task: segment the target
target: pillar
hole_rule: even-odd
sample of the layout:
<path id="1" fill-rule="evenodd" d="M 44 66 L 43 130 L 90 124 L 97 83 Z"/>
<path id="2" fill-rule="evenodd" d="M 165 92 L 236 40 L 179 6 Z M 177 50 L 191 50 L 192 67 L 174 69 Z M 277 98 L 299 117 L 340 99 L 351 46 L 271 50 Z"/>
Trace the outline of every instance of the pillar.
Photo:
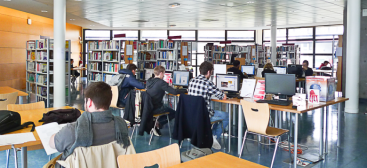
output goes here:
<path id="1" fill-rule="evenodd" d="M 272 46 L 271 55 L 271 63 L 272 61 L 273 65 L 276 65 L 276 60 L 277 62 L 276 55 L 277 39 L 276 40 L 277 34 L 276 36 L 277 30 L 275 23 L 274 22 L 271 26 L 271 48 Z"/>
<path id="2" fill-rule="evenodd" d="M 65 106 L 65 71 L 65 42 L 66 20 L 66 0 L 54 0 L 54 55 L 54 90 L 54 107 L 60 107 Z"/>
<path id="3" fill-rule="evenodd" d="M 347 32 L 347 41 L 346 46 L 347 44 L 346 65 L 346 98 L 349 98 L 345 105 L 345 112 L 350 113 L 359 113 L 359 82 L 360 48 L 360 30 L 361 8 L 361 0 L 348 0 L 347 3 L 347 23 L 348 27 Z"/>

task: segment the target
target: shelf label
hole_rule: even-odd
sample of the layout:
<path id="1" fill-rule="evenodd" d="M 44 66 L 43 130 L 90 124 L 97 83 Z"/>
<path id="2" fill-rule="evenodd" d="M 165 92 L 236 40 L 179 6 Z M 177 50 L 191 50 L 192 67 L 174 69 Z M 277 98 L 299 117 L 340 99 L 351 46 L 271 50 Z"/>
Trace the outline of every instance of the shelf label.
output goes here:
<path id="1" fill-rule="evenodd" d="M 186 58 L 184 58 L 184 61 L 188 61 L 188 59 Z"/>
<path id="2" fill-rule="evenodd" d="M 132 58 L 128 58 L 128 60 L 132 60 Z"/>

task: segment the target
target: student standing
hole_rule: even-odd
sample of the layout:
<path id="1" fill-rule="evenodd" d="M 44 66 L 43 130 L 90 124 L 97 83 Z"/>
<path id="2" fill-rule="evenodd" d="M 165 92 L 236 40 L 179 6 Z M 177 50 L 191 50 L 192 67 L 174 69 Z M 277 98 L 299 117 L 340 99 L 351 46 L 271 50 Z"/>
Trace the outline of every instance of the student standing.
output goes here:
<path id="1" fill-rule="evenodd" d="M 276 73 L 274 70 L 274 69 L 271 63 L 269 63 L 265 64 L 265 65 L 262 72 L 262 77 L 264 78 L 266 73 Z"/>
<path id="2" fill-rule="evenodd" d="M 205 99 L 211 121 L 219 120 L 223 120 L 223 128 L 226 128 L 229 122 L 229 114 L 225 112 L 220 111 L 211 109 L 210 104 L 212 95 L 220 99 L 226 100 L 227 96 L 214 85 L 214 83 L 209 80 L 208 80 L 213 73 L 214 69 L 213 64 L 209 62 L 206 61 L 201 64 L 199 69 L 200 71 L 200 75 L 190 81 L 189 84 L 188 94 L 194 96 L 201 96 Z M 222 132 L 222 128 L 217 124 L 215 125 L 214 125 L 212 130 L 213 134 L 213 146 L 211 146 L 215 149 L 221 149 L 221 147 L 218 141 L 217 142 L 217 138 L 220 138 Z"/>
<path id="3" fill-rule="evenodd" d="M 156 66 L 154 69 L 154 73 L 155 77 L 153 78 L 148 79 L 147 84 L 147 89 L 146 91 L 151 97 L 152 102 L 153 106 L 153 114 L 159 114 L 167 112 L 169 112 L 169 120 L 172 120 L 175 116 L 176 111 L 171 108 L 167 106 L 163 105 L 163 98 L 166 92 L 170 93 L 175 95 L 185 93 L 185 92 L 179 90 L 175 90 L 175 89 L 169 86 L 167 82 L 163 80 L 165 72 L 165 68 L 162 66 Z M 157 125 L 155 130 L 153 127 L 153 132 L 155 136 L 160 136 L 161 134 L 160 130 L 158 130 L 164 126 L 164 125 L 168 123 L 167 118 L 165 117 L 160 117 L 158 121 L 159 123 L 157 128 Z"/>
<path id="4" fill-rule="evenodd" d="M 243 72 L 239 69 L 240 65 L 240 61 L 236 60 L 234 61 L 233 62 L 233 67 L 232 67 L 228 69 L 227 68 L 227 72 L 234 72 L 232 73 L 240 76 L 240 80 L 241 82 L 244 78 L 248 78 L 248 75 L 245 73 L 241 73 Z"/>
<path id="5" fill-rule="evenodd" d="M 135 77 L 135 75 L 137 67 L 135 64 L 128 64 L 126 68 L 127 69 L 123 69 L 119 70 L 119 74 L 126 74 L 126 76 L 120 86 L 119 93 L 118 101 L 117 106 L 120 107 L 125 107 L 126 103 L 127 94 L 132 90 L 136 88 L 139 89 L 143 89 L 145 88 L 143 83 L 139 82 Z"/>
<path id="6" fill-rule="evenodd" d="M 313 70 L 312 69 L 307 66 L 309 66 L 309 62 L 306 60 L 304 60 L 302 66 L 302 68 L 303 72 L 302 77 L 311 76 L 313 76 Z"/>

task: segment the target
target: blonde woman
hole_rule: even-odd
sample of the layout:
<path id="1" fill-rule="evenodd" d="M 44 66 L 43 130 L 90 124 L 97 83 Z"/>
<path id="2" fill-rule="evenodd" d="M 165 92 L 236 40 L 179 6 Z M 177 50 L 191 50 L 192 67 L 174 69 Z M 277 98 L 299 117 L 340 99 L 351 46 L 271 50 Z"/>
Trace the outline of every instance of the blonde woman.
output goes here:
<path id="1" fill-rule="evenodd" d="M 271 63 L 269 63 L 265 64 L 265 65 L 262 72 L 262 77 L 264 78 L 266 73 L 276 73 L 274 70 L 274 69 Z"/>

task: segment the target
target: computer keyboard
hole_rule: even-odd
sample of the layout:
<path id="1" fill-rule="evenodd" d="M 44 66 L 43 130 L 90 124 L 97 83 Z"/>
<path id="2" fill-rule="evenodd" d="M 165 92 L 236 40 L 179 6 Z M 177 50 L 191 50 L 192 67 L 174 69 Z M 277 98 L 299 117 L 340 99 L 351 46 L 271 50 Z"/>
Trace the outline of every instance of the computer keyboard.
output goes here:
<path id="1" fill-rule="evenodd" d="M 277 105 L 287 106 L 291 104 L 293 102 L 289 101 L 275 100 L 259 100 L 255 102 L 260 103 L 265 103 Z"/>
<path id="2" fill-rule="evenodd" d="M 227 94 L 227 98 L 236 98 L 240 95 L 237 94 Z"/>

